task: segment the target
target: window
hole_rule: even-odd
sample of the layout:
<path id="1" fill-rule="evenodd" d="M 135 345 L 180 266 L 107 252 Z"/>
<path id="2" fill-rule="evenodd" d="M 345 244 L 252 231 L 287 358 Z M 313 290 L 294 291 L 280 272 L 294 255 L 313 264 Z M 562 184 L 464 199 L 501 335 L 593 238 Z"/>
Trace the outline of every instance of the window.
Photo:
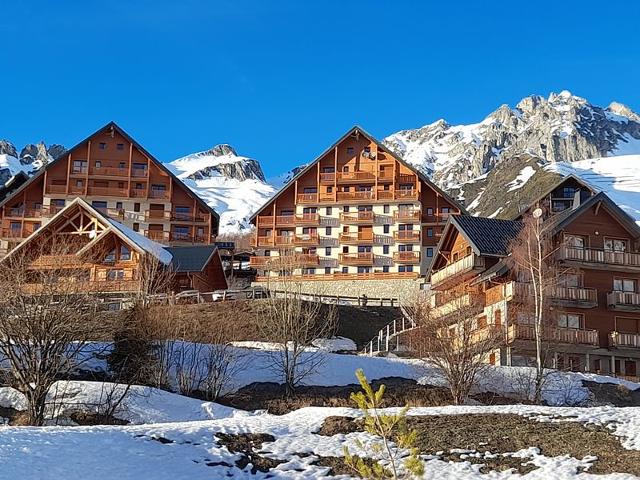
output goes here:
<path id="1" fill-rule="evenodd" d="M 350 206 L 347 205 L 343 206 L 343 211 L 344 213 L 348 213 L 349 211 L 349 207 Z"/>
<path id="2" fill-rule="evenodd" d="M 269 250 L 265 250 L 264 252 L 264 256 L 268 257 L 271 256 L 271 251 Z"/>
<path id="3" fill-rule="evenodd" d="M 117 146 L 117 150 L 124 150 L 124 144 L 122 143 L 118 143 Z"/>
<path id="4" fill-rule="evenodd" d="M 517 315 L 517 324 L 520 325 L 534 325 L 535 320 L 532 314 L 525 312 L 518 312 Z"/>
<path id="5" fill-rule="evenodd" d="M 108 145 L 104 142 L 100 142 L 99 145 L 99 149 L 102 150 L 106 150 L 107 146 Z"/>
<path id="6" fill-rule="evenodd" d="M 627 251 L 627 240 L 617 239 L 605 238 L 604 243 L 604 250 L 610 252 L 623 252 Z"/>
<path id="7" fill-rule="evenodd" d="M 331 186 L 327 186 L 326 188 L 326 192 L 329 193 L 333 193 L 333 187 Z"/>
<path id="8" fill-rule="evenodd" d="M 619 292 L 636 292 L 636 279 L 616 278 L 613 281 L 613 290 Z"/>
<path id="9" fill-rule="evenodd" d="M 433 257 L 433 248 L 430 247 L 426 249 L 426 256 L 429 257 Z"/>
<path id="10" fill-rule="evenodd" d="M 383 226 L 383 233 L 387 234 L 390 233 L 390 225 L 386 224 L 384 225 Z"/>
<path id="11" fill-rule="evenodd" d="M 501 314 L 501 310 L 496 310 L 494 313 L 494 324 L 497 326 L 501 326 L 502 324 Z"/>
<path id="12" fill-rule="evenodd" d="M 352 155 L 354 152 L 354 148 L 352 147 L 347 147 L 347 154 Z"/>
<path id="13" fill-rule="evenodd" d="M 106 210 L 107 208 L 107 202 L 105 201 L 92 201 L 92 207 L 99 210 Z"/>
<path id="14" fill-rule="evenodd" d="M 349 167 L 348 165 L 344 165 L 342 170 L 344 173 L 348 173 L 349 171 Z"/>
<path id="15" fill-rule="evenodd" d="M 122 269 L 112 269 L 107 272 L 107 280 L 112 281 L 119 280 L 123 280 L 124 278 L 124 270 Z"/>
<path id="16" fill-rule="evenodd" d="M 585 238 L 581 236 L 573 235 L 566 235 L 565 237 L 565 241 L 568 246 L 574 248 L 582 249 L 585 248 L 586 244 Z"/>
<path id="17" fill-rule="evenodd" d="M 167 186 L 164 184 L 152 184 L 151 186 L 151 190 L 154 191 L 166 191 Z M 136 184 L 141 186 L 143 185 L 141 184 Z"/>
<path id="18" fill-rule="evenodd" d="M 368 246 L 358 246 L 358 253 L 370 253 L 372 250 L 372 246 L 366 245 Z"/>
<path id="19" fill-rule="evenodd" d="M 390 205 L 384 205 L 383 207 L 383 211 L 385 214 L 389 214 L 390 212 Z"/>
<path id="20" fill-rule="evenodd" d="M 344 266 L 343 268 L 342 266 L 342 273 L 347 274 L 348 272 L 348 267 Z"/>
<path id="21" fill-rule="evenodd" d="M 142 183 L 136 183 L 135 188 L 135 189 L 140 190 L 144 189 L 144 187 Z"/>
<path id="22" fill-rule="evenodd" d="M 398 267 L 398 271 L 402 273 L 407 272 L 413 272 L 413 265 L 401 265 L 399 266 Z"/>
<path id="23" fill-rule="evenodd" d="M 81 180 L 76 180 L 76 187 L 81 188 L 83 187 L 83 181 Z"/>
<path id="24" fill-rule="evenodd" d="M 580 275 L 576 274 L 572 274 L 566 273 L 568 274 L 562 274 L 559 279 L 559 285 L 563 287 L 569 287 L 567 288 L 578 287 L 581 285 L 581 279 Z"/>
<path id="25" fill-rule="evenodd" d="M 428 238 L 429 237 L 433 237 L 433 228 L 427 228 L 426 233 Z"/>
<path id="26" fill-rule="evenodd" d="M 304 207 L 303 210 L 303 214 L 313 214 L 317 213 L 317 207 Z"/>
<path id="27" fill-rule="evenodd" d="M 358 266 L 357 271 L 359 274 L 370 273 L 371 273 L 371 267 L 365 266 Z"/>
<path id="28" fill-rule="evenodd" d="M 371 150 L 369 146 L 365 146 L 367 147 L 364 147 L 364 152 L 368 154 L 369 152 L 370 154 Z"/>
<path id="29" fill-rule="evenodd" d="M 383 254 L 389 254 L 389 245 L 383 245 Z"/>
<path id="30" fill-rule="evenodd" d="M 102 164 L 101 165 L 101 161 L 96 161 L 95 163 L 95 167 L 97 168 L 101 168 Z"/>
<path id="31" fill-rule="evenodd" d="M 140 203 L 134 203 L 134 212 L 140 212 Z"/>
<path id="32" fill-rule="evenodd" d="M 65 200 L 63 199 L 52 199 L 50 204 L 56 207 L 64 207 L 65 205 Z"/>
<path id="33" fill-rule="evenodd" d="M 143 163 L 134 163 L 133 165 L 133 169 L 136 170 L 140 170 L 145 171 L 147 168 L 147 164 Z"/>
<path id="34" fill-rule="evenodd" d="M 383 268 L 383 272 L 386 273 L 390 272 L 389 271 L 389 266 L 386 265 L 381 268 Z"/>
<path id="35" fill-rule="evenodd" d="M 117 201 L 116 204 L 116 209 L 121 210 L 123 209 L 123 202 L 121 201 Z"/>
<path id="36" fill-rule="evenodd" d="M 325 256 L 331 256 L 331 247 L 326 247 L 325 250 Z"/>
<path id="37" fill-rule="evenodd" d="M 342 251 L 344 253 L 349 253 L 349 247 L 347 246 L 343 246 Z"/>
<path id="38" fill-rule="evenodd" d="M 562 192 L 562 198 L 573 198 L 575 194 L 576 190 L 574 187 L 563 187 Z"/>
<path id="39" fill-rule="evenodd" d="M 327 275 L 331 274 L 331 268 L 329 267 L 325 267 L 324 270 L 325 275 Z"/>
<path id="40" fill-rule="evenodd" d="M 133 223 L 133 229 L 136 233 L 137 232 L 139 231 L 139 227 L 140 227 L 139 223 Z"/>
<path id="41" fill-rule="evenodd" d="M 558 326 L 562 328 L 580 329 L 582 324 L 582 315 L 576 314 L 567 313 L 565 314 L 560 314 L 558 318 Z"/>
<path id="42" fill-rule="evenodd" d="M 124 162 L 119 162 L 119 166 L 117 167 L 121 170 L 127 169 L 126 168 L 126 163 Z"/>
<path id="43" fill-rule="evenodd" d="M 116 259 L 116 253 L 115 249 L 113 249 L 107 253 L 104 259 L 104 262 L 107 263 L 114 263 Z"/>
<path id="44" fill-rule="evenodd" d="M 408 245 L 399 245 L 398 247 L 400 252 L 404 252 L 413 251 L 413 249 L 414 245 L 410 244 Z"/>
<path id="45" fill-rule="evenodd" d="M 126 261 L 131 260 L 131 252 L 128 246 L 124 245 L 120 245 L 120 260 L 122 261 Z"/>
<path id="46" fill-rule="evenodd" d="M 302 270 L 302 274 L 305 275 L 315 275 L 316 272 L 315 268 L 303 268 Z"/>
<path id="47" fill-rule="evenodd" d="M 326 207 L 326 214 L 327 216 L 331 216 L 332 214 L 332 207 Z"/>

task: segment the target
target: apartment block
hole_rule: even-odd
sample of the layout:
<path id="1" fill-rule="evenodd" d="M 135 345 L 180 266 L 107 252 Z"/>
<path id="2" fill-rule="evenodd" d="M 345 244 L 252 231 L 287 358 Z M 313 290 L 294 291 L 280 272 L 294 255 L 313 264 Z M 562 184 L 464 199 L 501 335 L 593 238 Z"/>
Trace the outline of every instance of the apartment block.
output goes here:
<path id="1" fill-rule="evenodd" d="M 77 144 L 43 168 L 0 203 L 0 253 L 4 255 L 46 223 L 76 197 L 80 197 L 97 210 L 145 236 L 163 245 L 199 245 L 212 243 L 218 232 L 219 216 L 180 180 L 117 125 L 111 122 Z"/>
<path id="2" fill-rule="evenodd" d="M 292 274 L 305 280 L 334 281 L 355 279 L 370 280 L 414 279 L 425 274 L 437 251 L 437 245 L 445 223 L 450 216 L 464 213 L 462 207 L 413 167 L 400 159 L 360 127 L 354 127 L 303 169 L 251 218 L 255 228 L 254 244 L 259 254 L 251 259 L 251 265 L 259 270 L 258 281 L 274 280 L 279 276 Z M 279 266 L 291 260 L 292 271 L 284 272 Z"/>

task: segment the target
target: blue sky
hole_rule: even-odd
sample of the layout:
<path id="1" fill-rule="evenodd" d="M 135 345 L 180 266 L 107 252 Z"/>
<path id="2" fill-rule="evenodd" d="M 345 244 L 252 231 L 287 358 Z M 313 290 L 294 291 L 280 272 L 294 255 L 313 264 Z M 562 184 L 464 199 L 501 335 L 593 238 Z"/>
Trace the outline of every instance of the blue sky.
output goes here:
<path id="1" fill-rule="evenodd" d="M 0 136 L 20 145 L 41 140 L 72 145 L 109 120 L 115 120 L 163 162 L 224 142 L 233 144 L 239 153 L 259 159 L 270 177 L 312 159 L 352 125 L 358 123 L 377 137 L 444 118 L 453 123 L 476 122 L 503 103 L 514 105 L 523 96 L 567 89 L 602 106 L 616 99 L 640 111 L 640 43 L 637 36 L 640 23 L 640 2 L 622 1 L 459 1 L 454 2 L 406 1 L 296 1 L 116 0 L 105 2 L 86 0 L 32 1 L 0 0 L 0 56 L 4 70 L 0 76 Z"/>

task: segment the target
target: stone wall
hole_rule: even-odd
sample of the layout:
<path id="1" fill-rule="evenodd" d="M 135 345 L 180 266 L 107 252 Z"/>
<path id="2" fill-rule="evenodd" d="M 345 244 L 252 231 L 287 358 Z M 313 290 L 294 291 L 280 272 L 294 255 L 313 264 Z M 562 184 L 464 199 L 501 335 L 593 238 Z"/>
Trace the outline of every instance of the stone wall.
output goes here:
<path id="1" fill-rule="evenodd" d="M 307 294 L 334 296 L 357 297 L 365 295 L 369 298 L 394 298 L 402 300 L 410 298 L 420 290 L 420 285 L 424 283 L 424 279 L 387 279 L 375 280 L 355 279 L 353 280 L 309 281 L 305 281 L 295 282 L 295 289 L 300 288 L 301 292 Z M 275 281 L 257 282 L 252 285 L 275 290 L 283 290 L 282 285 Z M 291 283 L 287 286 L 291 289 Z"/>

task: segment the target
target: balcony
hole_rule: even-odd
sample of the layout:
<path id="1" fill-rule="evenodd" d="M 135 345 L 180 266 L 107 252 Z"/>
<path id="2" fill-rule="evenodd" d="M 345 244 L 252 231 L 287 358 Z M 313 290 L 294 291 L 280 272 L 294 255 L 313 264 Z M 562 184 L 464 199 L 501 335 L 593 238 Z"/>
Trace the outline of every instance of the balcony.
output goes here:
<path id="1" fill-rule="evenodd" d="M 303 226 L 319 226 L 320 222 L 320 217 L 318 213 L 304 213 L 295 215 L 295 224 Z M 288 220 L 288 216 L 283 218 Z M 277 224 L 277 219 L 276 222 Z"/>
<path id="2" fill-rule="evenodd" d="M 466 319 L 482 312 L 484 308 L 484 298 L 482 294 L 468 293 L 461 296 L 444 302 L 432 309 L 431 314 L 434 318 L 441 318 L 458 313 Z"/>
<path id="3" fill-rule="evenodd" d="M 399 252 L 393 252 L 393 258 L 394 262 L 404 264 L 416 264 L 420 263 L 420 251 L 401 251 Z"/>
<path id="4" fill-rule="evenodd" d="M 137 189 L 135 188 L 131 190 L 131 197 L 140 198 L 146 198 L 146 190 L 144 189 Z"/>
<path id="5" fill-rule="evenodd" d="M 417 180 L 417 178 L 415 174 L 399 174 L 398 177 L 398 183 L 408 184 L 410 183 L 415 184 Z"/>
<path id="6" fill-rule="evenodd" d="M 576 263 L 580 266 L 586 266 L 593 268 L 622 271 L 640 271 L 640 253 L 620 252 L 608 251 L 600 249 L 584 248 L 577 248 L 564 245 L 558 250 L 558 258 L 563 261 L 572 263 Z"/>
<path id="7" fill-rule="evenodd" d="M 197 235 L 199 234 L 194 235 L 188 232 L 171 231 L 170 234 L 170 241 L 175 242 L 200 243 L 205 243 L 207 238 L 203 235 Z"/>
<path id="8" fill-rule="evenodd" d="M 165 243 L 170 241 L 170 233 L 168 232 L 157 230 L 145 230 L 144 235 L 148 238 L 156 242 Z"/>
<path id="9" fill-rule="evenodd" d="M 619 311 L 627 311 L 631 312 L 640 311 L 640 293 L 630 292 L 614 291 L 607 294 L 607 305 L 609 309 Z"/>
<path id="10" fill-rule="evenodd" d="M 55 215 L 59 212 L 64 208 L 64 206 L 54 205 L 51 205 L 47 206 L 43 206 L 42 211 L 42 213 L 41 213 L 43 217 L 51 217 Z"/>
<path id="11" fill-rule="evenodd" d="M 259 236 L 257 237 L 255 242 L 255 246 L 260 247 L 271 247 L 275 246 L 275 237 L 274 237 L 270 235 L 268 236 Z"/>
<path id="12" fill-rule="evenodd" d="M 375 192 L 371 190 L 363 190 L 361 191 L 337 192 L 337 201 L 354 201 L 356 202 L 361 201 L 370 201 L 375 200 Z"/>
<path id="13" fill-rule="evenodd" d="M 160 199 L 169 199 L 170 197 L 170 192 L 167 190 L 158 189 L 154 189 L 152 188 L 149 192 L 149 198 Z"/>
<path id="14" fill-rule="evenodd" d="M 319 246 L 319 238 L 316 232 L 315 234 L 299 234 L 295 235 L 293 241 L 295 245 L 300 246 Z"/>
<path id="15" fill-rule="evenodd" d="M 89 186 L 88 189 L 87 194 L 91 196 L 108 196 L 125 197 L 129 195 L 126 189 L 110 187 Z"/>
<path id="16" fill-rule="evenodd" d="M 5 218 L 39 218 L 43 216 L 43 212 L 42 208 L 29 208 L 18 207 L 14 208 L 5 208 Z"/>
<path id="17" fill-rule="evenodd" d="M 127 168 L 112 167 L 106 166 L 104 167 L 95 167 L 91 168 L 90 173 L 91 175 L 100 176 L 107 176 L 128 177 L 129 172 Z"/>
<path id="18" fill-rule="evenodd" d="M 323 173 L 320 173 L 320 183 L 323 184 L 329 184 L 331 185 L 335 183 L 336 175 L 335 173 L 331 172 L 327 172 Z"/>
<path id="19" fill-rule="evenodd" d="M 357 171 L 352 172 L 339 172 L 337 175 L 337 183 L 358 183 L 362 182 L 367 183 L 373 183 L 376 177 L 373 172 Z"/>
<path id="20" fill-rule="evenodd" d="M 302 204 L 313 204 L 318 203 L 318 193 L 305 193 L 301 194 L 297 194 L 297 203 Z"/>
<path id="21" fill-rule="evenodd" d="M 365 244 L 373 244 L 374 236 L 372 232 L 361 232 L 355 233 L 341 232 L 339 235 L 339 243 L 344 244 L 350 245 Z"/>
<path id="22" fill-rule="evenodd" d="M 131 172 L 131 176 L 135 178 L 146 178 L 148 175 L 148 169 L 136 168 L 132 168 Z"/>
<path id="23" fill-rule="evenodd" d="M 86 175 L 88 172 L 88 168 L 85 164 L 85 166 L 73 166 L 70 171 L 70 175 Z"/>
<path id="24" fill-rule="evenodd" d="M 420 230 L 400 230 L 398 231 L 394 231 L 393 236 L 394 239 L 399 242 L 410 243 L 416 243 L 420 242 Z"/>
<path id="25" fill-rule="evenodd" d="M 599 336 L 597 330 L 588 330 L 565 328 L 548 328 L 543 331 L 542 336 L 543 340 L 547 342 L 592 346 L 599 347 Z M 535 341 L 535 329 L 533 325 L 523 325 L 513 324 L 509 326 L 507 336 L 509 344 L 518 340 Z"/>
<path id="26" fill-rule="evenodd" d="M 341 213 L 340 216 L 341 223 L 352 224 L 371 224 L 374 222 L 375 218 L 373 211 L 359 211 L 352 213 Z"/>
<path id="27" fill-rule="evenodd" d="M 282 235 L 280 236 L 276 236 L 275 239 L 275 246 L 284 247 L 285 247 L 289 246 L 290 247 L 294 245 L 295 236 L 293 235 Z"/>
<path id="28" fill-rule="evenodd" d="M 66 194 L 67 189 L 67 185 L 49 184 L 46 187 L 46 192 L 50 194 Z"/>
<path id="29" fill-rule="evenodd" d="M 442 286 L 453 280 L 461 281 L 477 274 L 479 270 L 484 269 L 484 258 L 472 254 L 454 262 L 439 270 L 431 273 L 431 284 L 433 288 Z"/>
<path id="30" fill-rule="evenodd" d="M 640 348 L 640 334 L 634 333 L 625 333 L 614 331 L 609 334 L 609 346 L 619 348 Z"/>
<path id="31" fill-rule="evenodd" d="M 395 198 L 399 200 L 417 200 L 418 198 L 418 192 L 415 188 L 410 190 L 396 190 L 395 193 Z"/>
<path id="32" fill-rule="evenodd" d="M 250 266 L 255 268 L 279 270 L 285 268 L 299 268 L 309 266 L 315 266 L 319 265 L 319 256 L 316 254 L 294 254 L 296 255 L 274 256 L 255 256 L 250 258 Z"/>
<path id="33" fill-rule="evenodd" d="M 30 233 L 25 231 L 21 228 L 2 228 L 2 238 L 7 239 L 17 239 L 26 238 Z"/>
<path id="34" fill-rule="evenodd" d="M 167 221 L 171 220 L 171 212 L 163 210 L 145 210 L 145 221 L 153 220 L 154 221 Z"/>
<path id="35" fill-rule="evenodd" d="M 170 213 L 170 218 L 172 221 L 183 222 L 191 222 L 202 223 L 208 221 L 205 215 L 198 213 L 194 215 L 190 212 L 177 212 L 175 211 Z"/>
<path id="36" fill-rule="evenodd" d="M 360 253 L 339 253 L 339 263 L 344 265 L 363 266 L 372 266 L 374 259 L 374 254 L 371 252 L 364 252 Z"/>
<path id="37" fill-rule="evenodd" d="M 421 210 L 417 209 L 401 209 L 394 212 L 393 217 L 395 222 L 414 223 L 419 223 L 421 220 Z"/>
<path id="38" fill-rule="evenodd" d="M 557 286 L 550 289 L 549 296 L 555 305 L 579 308 L 595 308 L 598 304 L 597 289 L 582 287 L 569 287 Z M 516 299 L 522 302 L 533 298 L 534 293 L 532 284 L 524 282 L 512 282 L 513 288 L 512 292 Z"/>

